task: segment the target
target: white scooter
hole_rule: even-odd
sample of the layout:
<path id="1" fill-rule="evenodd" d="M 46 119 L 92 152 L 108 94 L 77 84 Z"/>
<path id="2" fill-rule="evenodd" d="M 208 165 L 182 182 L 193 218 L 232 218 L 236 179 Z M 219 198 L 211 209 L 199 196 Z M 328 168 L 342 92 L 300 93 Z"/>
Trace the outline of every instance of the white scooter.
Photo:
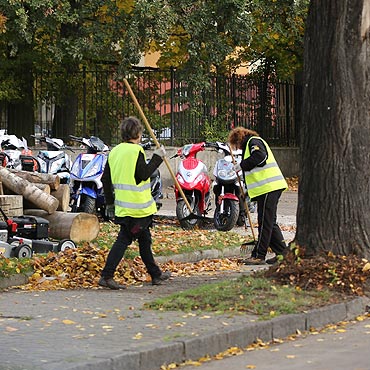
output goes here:
<path id="1" fill-rule="evenodd" d="M 255 208 L 255 202 L 250 202 L 244 182 L 241 182 L 242 188 L 241 187 L 236 173 L 233 169 L 232 157 L 229 146 L 227 144 L 219 142 L 215 142 L 208 145 L 224 155 L 224 156 L 216 161 L 213 172 L 214 178 L 212 185 L 213 191 L 215 195 L 216 207 L 214 215 L 214 224 L 216 229 L 220 231 L 229 231 L 236 225 L 241 226 L 246 223 L 245 214 L 246 213 L 243 195 L 246 195 L 247 199 L 248 208 L 250 212 L 254 212 Z M 232 152 L 233 156 L 238 164 L 241 160 L 241 150 Z"/>
<path id="2" fill-rule="evenodd" d="M 36 159 L 39 165 L 39 172 L 43 173 L 47 173 L 57 175 L 61 178 L 60 182 L 63 184 L 70 184 L 70 178 L 71 160 L 69 156 L 66 152 L 67 149 L 73 152 L 73 149 L 65 145 L 64 141 L 62 139 L 46 137 L 38 137 L 31 135 L 36 138 L 42 143 L 46 143 L 47 147 L 47 150 L 40 150 L 37 155 Z"/>

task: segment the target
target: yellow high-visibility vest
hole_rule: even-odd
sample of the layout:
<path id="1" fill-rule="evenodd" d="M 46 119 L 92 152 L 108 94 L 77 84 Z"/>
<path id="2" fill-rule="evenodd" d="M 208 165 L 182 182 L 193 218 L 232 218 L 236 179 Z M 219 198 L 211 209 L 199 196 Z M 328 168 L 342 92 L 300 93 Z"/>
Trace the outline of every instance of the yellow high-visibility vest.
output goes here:
<path id="1" fill-rule="evenodd" d="M 266 148 L 268 155 L 265 165 L 260 167 L 258 166 L 254 168 L 250 171 L 245 171 L 245 179 L 248 191 L 249 198 L 254 198 L 260 195 L 268 193 L 272 191 L 283 189 L 285 190 L 288 186 L 286 181 L 278 165 L 270 148 L 266 142 L 260 137 L 254 136 L 249 139 L 247 143 L 245 152 L 244 159 L 246 159 L 250 157 L 249 143 L 252 138 L 256 138 L 262 141 Z"/>
<path id="2" fill-rule="evenodd" d="M 146 217 L 153 214 L 157 211 L 156 205 L 151 193 L 150 179 L 136 184 L 135 177 L 135 171 L 137 159 L 140 151 L 144 154 L 144 158 L 146 158 L 144 150 L 140 145 L 131 143 L 121 143 L 112 149 L 109 154 L 108 161 L 110 167 L 112 183 L 114 188 L 115 200 L 115 216 L 120 217 L 130 216 L 136 218 Z"/>

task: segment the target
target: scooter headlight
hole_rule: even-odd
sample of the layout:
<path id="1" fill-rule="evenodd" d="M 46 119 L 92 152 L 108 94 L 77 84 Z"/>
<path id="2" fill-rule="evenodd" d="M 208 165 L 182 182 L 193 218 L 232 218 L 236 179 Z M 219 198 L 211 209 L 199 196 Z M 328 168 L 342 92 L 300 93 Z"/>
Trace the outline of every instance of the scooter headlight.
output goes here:
<path id="1" fill-rule="evenodd" d="M 218 171 L 218 176 L 216 176 L 222 180 L 226 181 L 226 180 L 230 181 L 231 180 L 235 180 L 236 176 L 236 172 L 234 170 L 230 168 L 231 169 L 223 169 Z"/>

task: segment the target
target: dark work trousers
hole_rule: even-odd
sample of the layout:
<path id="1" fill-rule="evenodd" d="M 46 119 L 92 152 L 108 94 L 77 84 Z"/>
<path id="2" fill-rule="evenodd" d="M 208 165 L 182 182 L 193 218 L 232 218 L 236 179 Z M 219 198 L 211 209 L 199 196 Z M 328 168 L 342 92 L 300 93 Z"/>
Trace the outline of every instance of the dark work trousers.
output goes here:
<path id="1" fill-rule="evenodd" d="M 261 259 L 265 259 L 267 252 L 269 246 L 276 255 L 284 255 L 287 251 L 287 247 L 280 228 L 276 222 L 277 218 L 277 207 L 279 199 L 282 193 L 282 189 L 261 195 L 252 200 L 257 201 L 258 225 L 258 240 L 252 252 L 252 257 Z"/>
<path id="2" fill-rule="evenodd" d="M 127 248 L 134 240 L 138 240 L 140 255 L 149 275 L 153 278 L 159 277 L 161 275 L 161 271 L 159 267 L 156 263 L 153 256 L 151 247 L 152 243 L 151 235 L 149 227 L 152 225 L 152 216 L 142 218 L 134 218 L 130 217 L 116 218 L 115 222 L 120 224 L 120 230 L 116 239 L 108 255 L 106 263 L 101 275 L 105 278 L 112 278 L 117 267 L 124 255 Z"/>

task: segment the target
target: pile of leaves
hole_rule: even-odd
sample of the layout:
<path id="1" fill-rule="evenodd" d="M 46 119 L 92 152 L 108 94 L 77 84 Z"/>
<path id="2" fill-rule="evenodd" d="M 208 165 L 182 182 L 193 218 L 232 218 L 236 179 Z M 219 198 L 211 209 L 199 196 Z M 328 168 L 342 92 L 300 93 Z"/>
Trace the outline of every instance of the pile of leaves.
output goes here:
<path id="1" fill-rule="evenodd" d="M 155 226 L 151 229 L 152 241 L 152 251 L 157 256 L 171 255 L 209 249 L 217 249 L 222 250 L 226 247 L 238 247 L 244 242 L 245 237 L 237 233 L 231 232 L 224 232 L 207 229 L 203 229 L 185 230 L 180 227 L 178 220 L 174 220 L 155 218 Z M 111 247 L 115 240 L 119 231 L 119 226 L 111 222 L 102 222 L 97 239 L 93 242 L 102 247 Z M 131 258 L 139 255 L 139 248 L 137 242 L 134 242 L 128 249 L 125 255 L 126 258 Z"/>
<path id="2" fill-rule="evenodd" d="M 354 255 L 348 256 L 336 256 L 330 252 L 326 255 L 316 256 L 312 258 L 300 258 L 293 249 L 281 262 L 273 266 L 268 270 L 264 272 L 264 276 L 272 279 L 279 284 L 289 284 L 303 290 L 320 290 L 327 288 L 344 296 L 361 296 L 370 293 L 370 263 L 367 259 L 362 259 Z"/>
<path id="3" fill-rule="evenodd" d="M 298 186 L 299 178 L 296 176 L 288 178 L 286 178 L 286 180 L 288 185 L 288 189 L 291 191 L 298 191 Z"/>
<path id="4" fill-rule="evenodd" d="M 22 287 L 22 289 L 29 290 L 44 290 L 67 289 L 91 288 L 98 287 L 98 281 L 109 251 L 107 248 L 100 248 L 91 243 L 87 243 L 76 249 L 69 249 L 62 253 L 49 253 L 48 255 L 35 257 L 32 261 L 34 273 L 30 278 L 28 284 Z M 236 259 L 217 259 L 215 260 L 203 260 L 197 263 L 176 263 L 171 261 L 161 265 L 161 269 L 171 271 L 174 276 L 178 275 L 187 276 L 206 272 L 233 271 L 241 269 Z M 132 259 L 124 259 L 120 262 L 115 275 L 115 279 L 122 284 L 130 285 L 139 284 L 150 281 L 150 277 L 147 273 L 144 265 L 140 257 Z"/>

